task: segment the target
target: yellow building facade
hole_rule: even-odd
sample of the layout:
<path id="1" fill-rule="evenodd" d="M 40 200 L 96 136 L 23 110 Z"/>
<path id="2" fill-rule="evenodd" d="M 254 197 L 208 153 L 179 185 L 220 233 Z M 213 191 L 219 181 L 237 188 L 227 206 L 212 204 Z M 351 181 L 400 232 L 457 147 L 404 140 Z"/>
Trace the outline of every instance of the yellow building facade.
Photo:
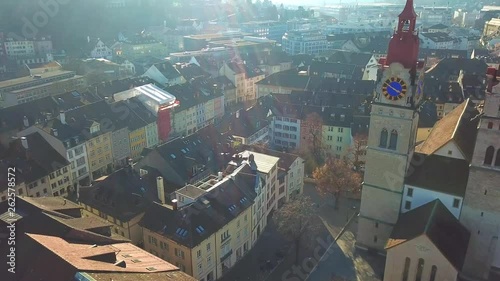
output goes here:
<path id="1" fill-rule="evenodd" d="M 141 128 L 135 130 L 129 133 L 130 146 L 131 150 L 131 156 L 133 159 L 137 159 L 140 155 L 142 151 L 146 146 L 147 148 L 146 128 L 145 127 L 141 127 Z"/>
<path id="2" fill-rule="evenodd" d="M 91 179 L 96 179 L 108 172 L 108 169 L 111 169 L 113 161 L 112 154 L 112 149 L 111 132 L 107 132 L 96 136 L 90 139 L 86 143 L 86 147 L 88 156 L 89 170 Z M 94 131 L 96 134 L 100 131 L 99 124 L 95 122 L 91 128 L 91 135 Z"/>

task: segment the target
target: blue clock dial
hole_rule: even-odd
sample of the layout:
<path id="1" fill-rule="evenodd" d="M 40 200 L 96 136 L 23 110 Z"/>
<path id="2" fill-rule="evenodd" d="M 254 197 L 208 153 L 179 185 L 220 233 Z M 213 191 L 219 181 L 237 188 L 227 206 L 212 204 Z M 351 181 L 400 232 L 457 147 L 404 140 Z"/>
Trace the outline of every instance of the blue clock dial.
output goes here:
<path id="1" fill-rule="evenodd" d="M 390 83 L 389 82 L 387 89 L 387 91 L 390 96 L 399 96 L 399 95 L 402 91 L 402 86 L 399 82 L 395 81 L 394 81 Z"/>
<path id="2" fill-rule="evenodd" d="M 394 101 L 402 98 L 406 95 L 407 87 L 406 83 L 400 78 L 396 77 L 393 77 L 388 79 L 383 83 L 382 90 L 383 93 L 386 98 Z"/>

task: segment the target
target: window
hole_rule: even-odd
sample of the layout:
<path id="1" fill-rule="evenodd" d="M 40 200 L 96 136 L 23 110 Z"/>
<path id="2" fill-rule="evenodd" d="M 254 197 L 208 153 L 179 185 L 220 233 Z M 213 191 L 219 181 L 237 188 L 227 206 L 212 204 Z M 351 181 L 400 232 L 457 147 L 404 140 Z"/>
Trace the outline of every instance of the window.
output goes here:
<path id="1" fill-rule="evenodd" d="M 487 128 L 490 129 L 494 128 L 493 127 L 493 122 L 488 122 Z"/>
<path id="2" fill-rule="evenodd" d="M 375 222 L 375 228 L 378 228 L 379 224 L 378 222 Z"/>
<path id="3" fill-rule="evenodd" d="M 499 150 L 498 148 L 497 153 L 494 166 L 496 167 L 500 167 L 500 148 Z"/>
<path id="4" fill-rule="evenodd" d="M 398 134 L 396 130 L 392 130 L 391 133 L 389 144 L 389 147 L 387 148 L 395 150 L 397 145 L 397 142 Z"/>
<path id="5" fill-rule="evenodd" d="M 338 128 L 338 132 L 341 133 L 343 133 L 343 128 Z"/>
<path id="6" fill-rule="evenodd" d="M 421 281 L 422 279 L 422 274 L 424 266 L 424 261 L 421 257 L 418 262 L 416 278 L 415 281 Z"/>
<path id="7" fill-rule="evenodd" d="M 409 257 L 406 257 L 405 262 L 403 273 L 402 281 L 408 281 L 408 276 L 409 272 L 410 262 L 411 261 Z"/>
<path id="8" fill-rule="evenodd" d="M 386 148 L 387 145 L 388 133 L 387 129 L 384 128 L 381 133 L 379 147 Z"/>
<path id="9" fill-rule="evenodd" d="M 197 258 L 201 258 L 201 250 L 198 250 L 197 253 Z"/>
<path id="10" fill-rule="evenodd" d="M 377 243 L 378 239 L 379 238 L 375 235 L 373 239 L 373 242 L 376 243 Z"/>
<path id="11" fill-rule="evenodd" d="M 331 136 L 327 136 L 327 140 L 330 141 L 334 138 Z"/>
<path id="12" fill-rule="evenodd" d="M 456 197 L 453 201 L 453 206 L 454 208 L 458 208 L 460 204 L 460 199 L 456 199 Z"/>
<path id="13" fill-rule="evenodd" d="M 342 142 L 343 138 L 341 137 L 337 137 L 337 141 L 340 142 Z"/>
<path id="14" fill-rule="evenodd" d="M 435 280 L 437 273 L 437 266 L 433 265 L 431 269 L 430 279 L 428 280 L 432 281 L 436 281 Z"/>
<path id="15" fill-rule="evenodd" d="M 405 208 L 406 210 L 410 210 L 411 208 L 411 201 L 405 201 Z"/>
<path id="16" fill-rule="evenodd" d="M 493 160 L 494 152 L 495 150 L 493 146 L 489 146 L 486 150 L 484 162 L 485 165 L 491 165 Z"/>
<path id="17" fill-rule="evenodd" d="M 409 197 L 413 197 L 413 188 L 408 188 L 407 192 L 407 196 Z"/>

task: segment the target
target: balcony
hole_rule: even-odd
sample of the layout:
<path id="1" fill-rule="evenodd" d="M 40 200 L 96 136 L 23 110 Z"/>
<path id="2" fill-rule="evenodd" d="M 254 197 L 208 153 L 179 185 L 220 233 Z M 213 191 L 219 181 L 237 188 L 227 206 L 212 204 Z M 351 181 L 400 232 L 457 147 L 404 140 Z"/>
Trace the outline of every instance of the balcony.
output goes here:
<path id="1" fill-rule="evenodd" d="M 221 262 L 223 262 L 232 255 L 233 251 L 232 248 L 228 253 L 224 254 L 220 259 Z"/>

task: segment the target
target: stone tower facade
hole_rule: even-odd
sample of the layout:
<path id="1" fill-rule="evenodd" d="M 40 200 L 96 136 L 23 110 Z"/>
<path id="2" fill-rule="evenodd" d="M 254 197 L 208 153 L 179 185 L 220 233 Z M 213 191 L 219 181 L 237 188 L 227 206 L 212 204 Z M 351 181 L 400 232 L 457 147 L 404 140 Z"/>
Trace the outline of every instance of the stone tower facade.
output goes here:
<path id="1" fill-rule="evenodd" d="M 476 141 L 469 173 L 469 177 L 460 220 L 470 231 L 471 235 L 463 270 L 465 275 L 475 278 L 488 278 L 491 270 L 500 271 L 500 245 L 497 240 L 500 235 L 500 84 L 497 84 L 485 98 L 483 113 L 480 120 Z"/>
<path id="2" fill-rule="evenodd" d="M 422 99 L 423 77 L 422 62 L 418 62 L 419 39 L 415 26 L 417 17 L 413 7 L 413 0 L 407 0 L 405 8 L 399 16 L 398 27 L 390 41 L 387 58 L 380 60 L 381 67 L 378 77 L 374 100 L 372 105 L 370 127 L 360 211 L 358 222 L 357 247 L 365 249 L 372 249 L 380 252 L 384 252 L 385 245 L 399 216 L 405 177 L 414 151 L 418 121 L 419 117 L 418 108 Z"/>

